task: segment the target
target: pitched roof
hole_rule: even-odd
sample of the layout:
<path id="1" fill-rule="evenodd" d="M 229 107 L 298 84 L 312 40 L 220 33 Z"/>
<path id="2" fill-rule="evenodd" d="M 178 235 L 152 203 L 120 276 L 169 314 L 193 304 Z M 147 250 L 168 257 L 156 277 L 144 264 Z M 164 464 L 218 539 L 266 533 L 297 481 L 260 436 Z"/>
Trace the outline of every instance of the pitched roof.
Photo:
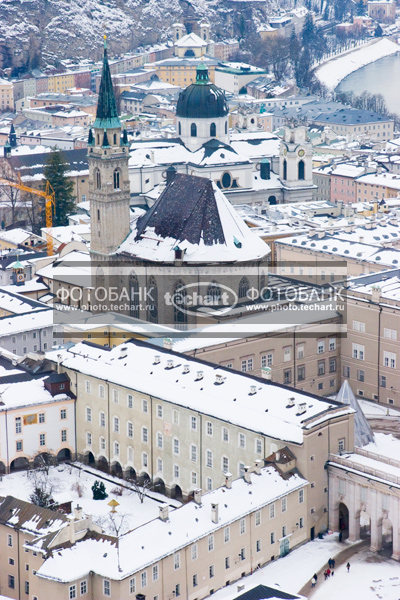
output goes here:
<path id="1" fill-rule="evenodd" d="M 294 600 L 300 597 L 299 596 L 290 594 L 282 591 L 281 590 L 260 584 L 248 591 L 240 595 L 235 597 L 234 600 L 253 600 L 280 599 Z"/>
<path id="2" fill-rule="evenodd" d="M 0 523 L 6 525 L 31 532 L 35 534 L 40 533 L 46 534 L 52 531 L 58 531 L 62 525 L 68 522 L 67 517 L 62 513 L 45 508 L 40 507 L 34 504 L 20 500 L 12 496 L 7 496 L 1 499 L 0 508 Z"/>
<path id="3" fill-rule="evenodd" d="M 342 385 L 336 398 L 336 401 L 351 406 L 356 412 L 354 416 L 354 442 L 356 446 L 361 447 L 369 443 L 374 442 L 374 436 L 367 420 L 349 384 L 348 380 L 344 380 Z"/>

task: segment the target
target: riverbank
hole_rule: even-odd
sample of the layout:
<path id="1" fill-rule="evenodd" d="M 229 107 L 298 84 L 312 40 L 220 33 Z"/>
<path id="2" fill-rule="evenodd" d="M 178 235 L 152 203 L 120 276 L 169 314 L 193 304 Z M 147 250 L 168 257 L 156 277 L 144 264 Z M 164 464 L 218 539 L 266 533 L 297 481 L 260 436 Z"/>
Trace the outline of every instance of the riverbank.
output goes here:
<path id="1" fill-rule="evenodd" d="M 331 59 L 317 68 L 316 75 L 322 84 L 324 84 L 328 89 L 333 91 L 340 83 L 344 79 L 352 73 L 380 59 L 400 52 L 400 46 L 394 42 L 386 38 L 378 38 L 363 46 L 354 50 L 350 50 L 336 58 Z"/>

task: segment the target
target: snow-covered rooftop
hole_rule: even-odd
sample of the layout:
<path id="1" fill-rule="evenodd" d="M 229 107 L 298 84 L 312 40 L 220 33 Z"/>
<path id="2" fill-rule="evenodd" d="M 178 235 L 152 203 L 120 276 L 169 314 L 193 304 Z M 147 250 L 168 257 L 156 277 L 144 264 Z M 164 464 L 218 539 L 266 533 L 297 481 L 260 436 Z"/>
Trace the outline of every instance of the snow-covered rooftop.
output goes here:
<path id="1" fill-rule="evenodd" d="M 49 309 L 18 315 L 4 317 L 0 319 L 0 337 L 7 336 L 14 334 L 43 328 L 52 327 L 53 323 L 53 310 Z"/>
<path id="2" fill-rule="evenodd" d="M 339 414 L 343 415 L 353 413 L 353 409 L 341 406 L 333 402 L 268 381 L 243 374 L 192 358 L 184 356 L 131 339 L 127 344 L 109 350 L 82 342 L 67 350 L 58 350 L 47 355 L 55 361 L 60 353 L 63 367 L 81 372 L 142 393 L 146 393 L 192 410 L 201 412 L 277 439 L 301 444 L 303 439 L 303 431 L 312 427 L 314 420 L 323 421 Z M 296 404 L 306 403 L 306 411 L 302 414 L 297 414 Z M 220 385 L 216 385 L 216 376 L 219 372 L 224 380 Z M 295 406 L 288 407 L 288 397 L 295 397 Z M 190 373 L 183 373 L 182 368 L 184 364 L 189 365 Z M 154 364 L 156 354 L 160 354 L 160 364 Z M 197 371 L 203 371 L 202 379 L 197 379 Z M 256 393 L 250 394 L 252 385 L 256 385 Z M 173 361 L 173 368 L 168 368 L 168 359 Z"/>

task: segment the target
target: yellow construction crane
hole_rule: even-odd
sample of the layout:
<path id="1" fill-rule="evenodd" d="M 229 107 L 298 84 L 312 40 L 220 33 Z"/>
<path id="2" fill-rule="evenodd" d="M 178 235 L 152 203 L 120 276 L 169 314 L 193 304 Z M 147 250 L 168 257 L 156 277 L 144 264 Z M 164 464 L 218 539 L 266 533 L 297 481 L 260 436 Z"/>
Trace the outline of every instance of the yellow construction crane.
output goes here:
<path id="1" fill-rule="evenodd" d="M 51 229 L 53 222 L 53 211 L 55 211 L 55 193 L 50 183 L 47 180 L 45 190 L 41 190 L 27 186 L 21 182 L 20 177 L 18 183 L 4 178 L 0 178 L 0 185 L 7 185 L 18 189 L 22 191 L 25 191 L 44 198 L 45 202 L 46 228 Z M 47 255 L 52 256 L 54 251 L 53 246 L 53 239 L 50 231 L 47 234 Z"/>

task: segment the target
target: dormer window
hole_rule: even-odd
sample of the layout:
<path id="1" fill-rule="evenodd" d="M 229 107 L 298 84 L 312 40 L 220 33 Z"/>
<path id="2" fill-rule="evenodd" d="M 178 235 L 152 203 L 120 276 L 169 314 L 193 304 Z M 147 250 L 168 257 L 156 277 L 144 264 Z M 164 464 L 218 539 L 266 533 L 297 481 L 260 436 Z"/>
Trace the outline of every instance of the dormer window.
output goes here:
<path id="1" fill-rule="evenodd" d="M 197 127 L 195 123 L 192 123 L 191 126 L 191 137 L 197 137 Z"/>
<path id="2" fill-rule="evenodd" d="M 183 250 L 176 246 L 174 249 L 175 256 L 175 260 L 182 260 L 183 258 Z"/>

